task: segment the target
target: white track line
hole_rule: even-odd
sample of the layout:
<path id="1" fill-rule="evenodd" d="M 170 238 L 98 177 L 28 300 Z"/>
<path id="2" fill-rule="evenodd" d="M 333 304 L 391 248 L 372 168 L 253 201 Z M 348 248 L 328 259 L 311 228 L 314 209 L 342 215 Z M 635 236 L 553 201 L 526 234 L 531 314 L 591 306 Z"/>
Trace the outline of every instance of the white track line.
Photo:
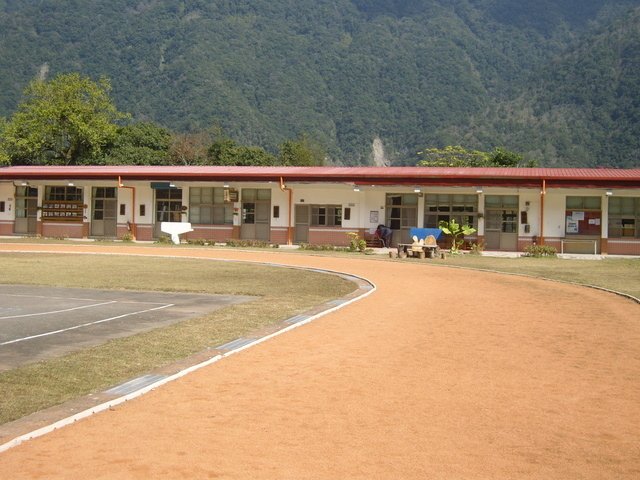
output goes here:
<path id="1" fill-rule="evenodd" d="M 53 311 L 48 311 L 35 313 L 16 315 L 10 316 L 0 317 L 0 320 L 38 316 L 54 314 L 89 308 L 110 304 L 117 303 L 116 301 L 109 301 L 100 303 L 81 306 L 65 309 Z"/>
<path id="2" fill-rule="evenodd" d="M 36 335 L 21 338 L 1 343 L 0 346 L 16 343 L 42 337 L 61 333 L 77 329 L 102 323 L 138 314 L 145 313 L 170 307 L 174 306 L 176 304 L 168 304 L 158 307 L 129 313 L 104 319 L 75 326 L 63 329 L 48 332 Z M 111 304 L 115 302 L 107 302 Z"/>

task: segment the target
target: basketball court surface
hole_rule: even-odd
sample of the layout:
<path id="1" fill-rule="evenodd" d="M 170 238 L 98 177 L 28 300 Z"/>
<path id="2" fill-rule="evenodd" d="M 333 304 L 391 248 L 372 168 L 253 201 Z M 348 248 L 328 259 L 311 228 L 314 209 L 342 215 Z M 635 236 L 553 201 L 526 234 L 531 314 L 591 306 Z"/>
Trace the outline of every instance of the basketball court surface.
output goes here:
<path id="1" fill-rule="evenodd" d="M 169 292 L 140 292 L 10 285 L 0 285 L 0 370 L 4 370 L 106 342 L 110 339 L 126 336 L 164 326 L 179 321 L 199 316 L 229 305 L 250 301 L 252 297 L 238 296 L 188 294 Z"/>

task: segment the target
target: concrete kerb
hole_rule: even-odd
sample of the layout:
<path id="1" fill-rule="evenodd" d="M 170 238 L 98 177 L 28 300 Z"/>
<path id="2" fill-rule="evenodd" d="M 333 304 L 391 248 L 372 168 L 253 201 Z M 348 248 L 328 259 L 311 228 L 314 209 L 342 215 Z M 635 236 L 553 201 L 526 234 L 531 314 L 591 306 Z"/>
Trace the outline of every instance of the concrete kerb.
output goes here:
<path id="1" fill-rule="evenodd" d="M 343 308 L 372 294 L 377 288 L 375 284 L 366 278 L 343 272 L 312 267 L 305 267 L 251 260 L 244 260 L 209 258 L 186 256 L 131 254 L 116 253 L 106 252 L 102 253 L 86 252 L 54 252 L 57 253 L 91 255 L 118 255 L 169 258 L 206 260 L 239 263 L 253 263 L 281 268 L 289 268 L 336 275 L 353 280 L 358 286 L 359 294 L 350 298 L 352 294 L 346 296 L 347 300 L 316 313 L 303 320 L 295 322 L 272 333 L 249 342 L 237 348 L 233 349 L 181 370 L 128 394 L 100 404 L 36 430 L 16 437 L 0 446 L 0 453 L 4 452 L 25 442 L 42 436 L 96 414 L 107 410 L 143 395 L 170 382 L 174 381 L 198 370 L 213 364 L 231 355 L 235 354 L 309 323 L 331 313 Z M 15 251 L 17 253 L 53 253 L 49 250 L 29 251 Z M 287 319 L 280 323 L 286 325 Z"/>

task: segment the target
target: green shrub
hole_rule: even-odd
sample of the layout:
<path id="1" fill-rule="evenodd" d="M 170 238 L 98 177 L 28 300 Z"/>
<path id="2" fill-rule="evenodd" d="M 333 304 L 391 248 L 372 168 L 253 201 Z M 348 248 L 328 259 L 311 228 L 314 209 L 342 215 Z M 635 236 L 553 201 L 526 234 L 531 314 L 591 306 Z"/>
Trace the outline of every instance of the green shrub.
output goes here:
<path id="1" fill-rule="evenodd" d="M 209 240 L 205 239 L 189 239 L 188 238 L 187 243 L 191 245 L 196 245 L 205 246 L 214 244 L 216 242 L 210 242 Z"/>
<path id="2" fill-rule="evenodd" d="M 259 240 L 241 239 L 229 239 L 226 241 L 226 245 L 232 247 L 239 247 L 248 248 L 246 247 L 255 248 L 270 248 L 275 246 L 266 241 Z"/>
<path id="3" fill-rule="evenodd" d="M 173 244 L 173 242 L 170 236 L 164 235 L 160 235 L 162 236 L 159 236 L 155 242 L 155 243 L 160 244 Z"/>
<path id="4" fill-rule="evenodd" d="M 299 250 L 320 251 L 338 251 L 345 250 L 341 247 L 337 247 L 329 244 L 317 245 L 306 243 L 299 243 Z"/>
<path id="5" fill-rule="evenodd" d="M 126 232 L 128 233 L 123 234 L 121 238 L 121 241 L 124 242 L 133 242 L 134 238 L 133 234 L 130 232 Z"/>
<path id="6" fill-rule="evenodd" d="M 538 258 L 541 257 L 556 257 L 557 253 L 557 249 L 555 247 L 544 245 L 528 245 L 524 250 L 525 256 Z"/>
<path id="7" fill-rule="evenodd" d="M 349 251 L 355 251 L 364 252 L 367 247 L 365 240 L 360 238 L 358 233 L 354 232 L 348 232 L 347 234 L 350 240 L 349 243 Z"/>

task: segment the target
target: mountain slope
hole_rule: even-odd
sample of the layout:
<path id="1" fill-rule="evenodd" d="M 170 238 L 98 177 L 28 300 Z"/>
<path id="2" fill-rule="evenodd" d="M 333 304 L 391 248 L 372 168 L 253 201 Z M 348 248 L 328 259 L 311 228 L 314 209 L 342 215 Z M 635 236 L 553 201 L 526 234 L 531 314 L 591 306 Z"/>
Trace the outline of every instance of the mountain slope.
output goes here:
<path id="1" fill-rule="evenodd" d="M 586 37 L 565 53 L 555 58 L 532 78 L 520 96 L 513 101 L 495 104 L 482 115 L 474 118 L 466 132 L 457 131 L 469 144 L 480 144 L 491 139 L 514 145 L 529 156 L 549 165 L 578 166 L 608 166 L 637 167 L 640 163 L 640 9 L 635 9 L 623 19 L 607 26 L 596 34 Z"/>
<path id="2" fill-rule="evenodd" d="M 334 161 L 350 164 L 369 164 L 373 139 L 379 138 L 394 164 L 411 163 L 421 148 L 463 143 L 488 150 L 498 145 L 531 153 L 559 164 L 576 162 L 578 149 L 593 150 L 580 133 L 565 135 L 567 147 L 527 144 L 529 138 L 545 139 L 553 124 L 537 121 L 503 121 L 505 111 L 520 112 L 520 107 L 544 109 L 561 123 L 577 121 L 552 112 L 571 95 L 552 74 L 558 62 L 570 65 L 572 51 L 579 61 L 580 46 L 563 55 L 568 45 L 588 32 L 594 21 L 611 22 L 640 0 L 542 0 L 536 3 L 513 0 L 338 0 L 331 2 L 304 0 L 175 1 L 171 0 L 54 1 L 0 0 L 0 115 L 9 116 L 19 102 L 22 89 L 34 76 L 76 71 L 93 76 L 110 76 L 117 106 L 140 120 L 152 120 L 178 131 L 194 131 L 216 126 L 241 143 L 259 145 L 272 150 L 282 141 L 306 133 L 323 144 Z M 617 146 L 613 164 L 626 163 L 635 150 L 625 145 L 638 123 L 621 102 L 615 115 L 625 125 L 614 125 L 612 136 L 626 143 Z M 574 112 L 579 121 L 600 130 L 612 130 L 605 111 L 596 112 L 597 121 L 585 122 L 585 111 Z M 558 93 L 556 99 L 534 92 L 540 81 Z M 630 68 L 621 88 L 632 93 L 637 86 Z M 527 103 L 532 91 L 539 100 L 535 107 Z M 585 81 L 599 72 L 584 68 Z M 529 128 L 540 128 L 532 138 Z"/>

